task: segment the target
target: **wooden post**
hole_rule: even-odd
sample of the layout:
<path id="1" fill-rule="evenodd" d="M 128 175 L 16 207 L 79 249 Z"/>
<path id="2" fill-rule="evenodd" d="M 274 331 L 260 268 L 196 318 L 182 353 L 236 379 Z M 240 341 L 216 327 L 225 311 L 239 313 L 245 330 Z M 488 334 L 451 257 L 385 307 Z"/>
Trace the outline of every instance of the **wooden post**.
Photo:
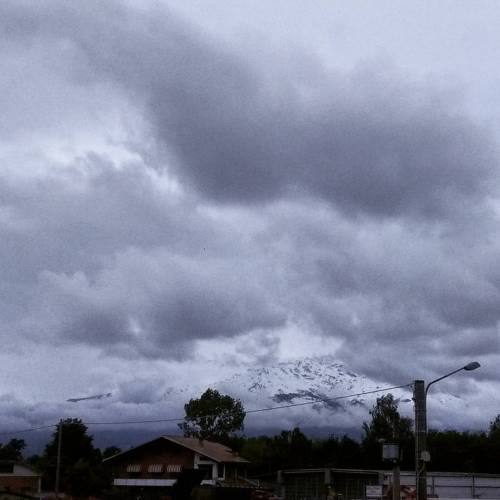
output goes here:
<path id="1" fill-rule="evenodd" d="M 59 499 L 59 488 L 60 476 L 61 458 L 62 436 L 62 431 L 63 423 L 62 418 L 59 423 L 58 432 L 57 458 L 56 468 L 55 487 L 55 495 L 56 499 Z"/>

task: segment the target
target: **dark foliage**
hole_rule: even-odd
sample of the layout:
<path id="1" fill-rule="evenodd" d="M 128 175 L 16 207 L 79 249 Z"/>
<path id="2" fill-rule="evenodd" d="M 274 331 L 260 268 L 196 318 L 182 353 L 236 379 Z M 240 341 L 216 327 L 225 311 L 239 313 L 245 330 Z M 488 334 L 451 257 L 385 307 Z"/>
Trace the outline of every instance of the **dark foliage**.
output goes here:
<path id="1" fill-rule="evenodd" d="M 26 446 L 24 439 L 11 439 L 8 443 L 4 444 L 0 444 L 0 460 L 8 460 L 21 461 L 23 458 L 23 451 Z"/>
<path id="2" fill-rule="evenodd" d="M 390 393 L 377 399 L 376 403 L 370 412 L 371 418 L 370 423 L 363 423 L 362 458 L 361 465 L 368 468 L 374 468 L 381 469 L 388 466 L 382 459 L 382 443 L 387 442 L 397 443 L 400 447 L 401 463 L 403 467 L 412 468 L 414 461 L 413 453 L 414 447 L 414 438 L 411 419 L 399 416 L 397 401 Z"/>
<path id="3" fill-rule="evenodd" d="M 60 490 L 75 496 L 85 496 L 97 494 L 108 486 L 109 480 L 101 463 L 102 459 L 100 450 L 93 447 L 93 438 L 87 434 L 87 427 L 78 419 L 61 420 L 53 434 L 51 441 L 47 444 L 43 455 L 34 463 L 43 473 L 44 488 L 54 491 L 56 471 L 59 429 L 62 429 L 60 479 Z"/>
<path id="4" fill-rule="evenodd" d="M 218 391 L 209 388 L 197 399 L 192 399 L 184 406 L 185 410 L 184 422 L 178 425 L 186 437 L 197 437 L 201 439 L 209 439 L 222 442 L 227 442 L 236 431 L 242 430 L 245 416 L 245 412 L 241 401 L 226 395 L 222 395 Z"/>
<path id="5" fill-rule="evenodd" d="M 290 431 L 283 431 L 279 434 L 271 437 L 267 436 L 254 437 L 245 439 L 241 451 L 242 456 L 251 461 L 250 470 L 252 474 L 256 475 L 272 473 L 280 469 L 289 469 L 303 467 L 321 467 L 328 465 L 335 467 L 358 467 L 361 456 L 361 448 L 359 443 L 347 436 L 339 437 L 332 436 L 325 440 L 313 440 L 306 437 L 298 427 Z"/>

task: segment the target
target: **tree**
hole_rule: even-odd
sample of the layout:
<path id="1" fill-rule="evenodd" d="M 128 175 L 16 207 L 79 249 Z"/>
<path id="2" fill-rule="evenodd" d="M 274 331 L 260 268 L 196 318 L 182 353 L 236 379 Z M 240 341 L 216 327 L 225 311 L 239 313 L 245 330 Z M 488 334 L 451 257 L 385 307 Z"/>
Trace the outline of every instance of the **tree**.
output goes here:
<path id="1" fill-rule="evenodd" d="M 316 458 L 318 445 L 310 439 L 297 427 L 291 430 L 282 430 L 279 434 L 272 436 L 266 436 L 243 438 L 243 445 L 241 448 L 241 455 L 250 460 L 251 463 L 250 468 L 251 474 L 256 475 L 273 473 L 280 469 L 304 467 L 308 467 L 319 464 L 325 466 L 325 461 L 320 458 Z"/>
<path id="2" fill-rule="evenodd" d="M 489 430 L 489 434 L 490 438 L 496 439 L 500 439 L 500 414 L 496 416 L 494 420 L 490 422 Z"/>
<path id="3" fill-rule="evenodd" d="M 21 439 L 14 439 L 16 438 L 10 440 L 6 445 L 0 444 L 0 460 L 10 460 L 19 461 L 23 459 L 23 451 L 26 446 L 25 440 Z"/>
<path id="4" fill-rule="evenodd" d="M 488 455 L 487 437 L 485 433 L 473 433 L 466 431 L 447 430 L 441 431 L 437 431 L 429 430 L 427 440 L 427 446 L 432 458 L 428 466 L 430 470 L 472 472 L 490 472 L 489 468 L 492 464 L 482 463 L 484 455 Z"/>
<path id="5" fill-rule="evenodd" d="M 184 422 L 178 425 L 186 437 L 197 437 L 201 439 L 211 439 L 222 442 L 227 441 L 234 432 L 243 430 L 244 424 L 245 412 L 241 401 L 233 398 L 227 395 L 222 395 L 216 390 L 208 388 L 198 399 L 192 399 L 184 405 L 185 413 Z"/>
<path id="6" fill-rule="evenodd" d="M 389 393 L 377 399 L 376 403 L 370 412 L 371 420 L 369 424 L 365 422 L 363 426 L 364 435 L 362 444 L 366 462 L 366 465 L 373 467 L 381 467 L 383 464 L 381 456 L 381 441 L 390 441 L 399 443 L 404 465 L 411 464 L 412 456 L 413 436 L 412 429 L 412 419 L 401 417 L 398 411 L 398 404 L 393 395 Z"/>
<path id="7" fill-rule="evenodd" d="M 312 456 L 311 458 L 312 442 L 297 426 L 291 430 L 282 430 L 279 435 L 274 436 L 268 443 L 266 454 L 266 458 L 273 471 L 283 467 L 288 468 L 311 466 Z"/>
<path id="8" fill-rule="evenodd" d="M 93 446 L 93 438 L 87 434 L 87 428 L 80 419 L 66 419 L 60 421 L 53 434 L 51 441 L 47 444 L 43 455 L 40 460 L 40 466 L 44 473 L 45 487 L 53 489 L 55 484 L 59 430 L 62 429 L 60 480 L 61 490 L 77 496 L 95 494 L 106 486 L 106 479 L 101 467 L 101 451 Z"/>
<path id="9" fill-rule="evenodd" d="M 340 438 L 332 434 L 328 439 L 316 440 L 314 443 L 313 454 L 314 466 L 321 467 L 327 466 L 341 468 L 354 468 L 359 467 L 361 460 L 361 450 L 360 443 L 346 435 Z"/>

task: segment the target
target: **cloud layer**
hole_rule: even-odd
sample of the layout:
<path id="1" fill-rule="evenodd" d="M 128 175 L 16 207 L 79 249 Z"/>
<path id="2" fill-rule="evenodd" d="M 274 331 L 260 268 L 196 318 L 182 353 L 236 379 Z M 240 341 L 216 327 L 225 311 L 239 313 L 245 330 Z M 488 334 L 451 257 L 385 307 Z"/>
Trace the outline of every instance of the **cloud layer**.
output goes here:
<path id="1" fill-rule="evenodd" d="M 477 375 L 488 392 L 498 382 L 500 277 L 498 231 L 498 146 L 494 132 L 467 115 L 465 102 L 431 81 L 420 84 L 402 71 L 367 61 L 351 71 L 336 69 L 305 49 L 275 55 L 257 43 L 243 50 L 159 4 L 142 7 L 117 2 L 74 4 L 52 1 L 37 5 L 19 0 L 0 4 L 0 24 L 5 51 L 0 63 L 2 100 L 0 156 L 0 328 L 6 349 L 14 359 L 41 345 L 46 349 L 78 348 L 84 357 L 95 355 L 101 364 L 151 362 L 160 373 L 163 364 L 200 358 L 214 371 L 213 360 L 262 362 L 297 353 L 297 346 L 325 346 L 358 371 L 392 383 L 436 376 L 476 358 L 485 366 Z M 119 392 L 127 403 L 154 400 L 156 393 L 145 389 L 141 373 L 129 374 L 138 381 Z M 109 383 L 127 385 L 108 369 Z M 107 392 L 108 388 L 92 382 L 93 393 Z M 477 393 L 477 386 L 469 382 L 462 390 Z"/>

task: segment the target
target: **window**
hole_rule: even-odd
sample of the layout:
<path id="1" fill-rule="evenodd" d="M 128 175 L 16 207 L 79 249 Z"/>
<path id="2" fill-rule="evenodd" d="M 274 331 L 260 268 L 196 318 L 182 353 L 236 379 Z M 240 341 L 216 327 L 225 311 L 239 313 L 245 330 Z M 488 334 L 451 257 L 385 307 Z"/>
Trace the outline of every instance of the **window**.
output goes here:
<path id="1" fill-rule="evenodd" d="M 166 472 L 169 473 L 180 473 L 182 470 L 182 466 L 177 464 L 168 464 L 166 467 Z"/>
<path id="2" fill-rule="evenodd" d="M 224 464 L 220 463 L 217 463 L 217 477 L 222 479 L 223 477 L 224 479 Z"/>
<path id="3" fill-rule="evenodd" d="M 213 469 L 212 465 L 206 464 L 198 464 L 198 469 L 204 472 L 203 479 L 204 480 L 209 480 L 213 479 Z"/>
<path id="4" fill-rule="evenodd" d="M 141 470 L 141 464 L 130 464 L 128 465 L 127 466 L 126 471 L 129 473 L 139 473 Z"/>
<path id="5" fill-rule="evenodd" d="M 148 467 L 148 473 L 152 473 L 157 474 L 162 472 L 163 470 L 163 464 L 150 464 Z"/>

